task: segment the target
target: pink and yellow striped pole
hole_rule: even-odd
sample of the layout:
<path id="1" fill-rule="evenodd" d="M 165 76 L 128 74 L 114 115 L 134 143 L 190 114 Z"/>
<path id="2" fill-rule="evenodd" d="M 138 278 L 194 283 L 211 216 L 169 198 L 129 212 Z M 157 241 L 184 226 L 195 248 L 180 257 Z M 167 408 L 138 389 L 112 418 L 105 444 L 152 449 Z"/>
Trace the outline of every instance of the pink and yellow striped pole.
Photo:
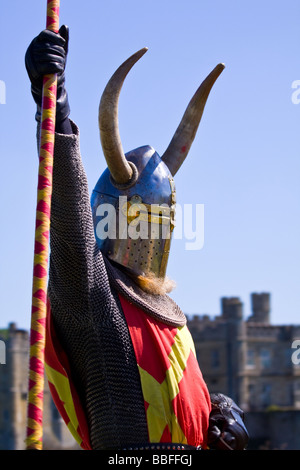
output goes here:
<path id="1" fill-rule="evenodd" d="M 43 442 L 43 403 L 44 381 L 44 359 L 47 304 L 47 284 L 49 249 L 50 215 L 52 190 L 52 177 L 54 146 L 56 109 L 57 75 L 45 75 L 43 82 L 43 90 L 39 160 L 35 238 L 33 277 L 31 321 L 30 339 L 29 378 L 28 389 L 26 449 L 42 450 Z M 47 17 L 46 28 L 55 32 L 59 31 L 59 16 L 60 0 L 47 0 Z"/>

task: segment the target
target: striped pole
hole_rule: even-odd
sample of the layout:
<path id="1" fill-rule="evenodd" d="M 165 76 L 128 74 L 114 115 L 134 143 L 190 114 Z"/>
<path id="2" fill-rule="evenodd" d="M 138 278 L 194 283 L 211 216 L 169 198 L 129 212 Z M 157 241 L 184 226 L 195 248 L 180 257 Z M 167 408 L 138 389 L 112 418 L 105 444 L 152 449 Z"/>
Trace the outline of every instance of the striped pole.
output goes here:
<path id="1" fill-rule="evenodd" d="M 42 450 L 43 430 L 43 403 L 44 381 L 44 363 L 45 335 L 47 303 L 47 283 L 49 248 L 50 217 L 52 188 L 52 175 L 55 131 L 57 75 L 45 75 L 43 81 L 43 89 L 39 162 L 36 216 L 35 239 L 33 274 L 32 303 L 30 338 L 29 374 L 28 391 L 27 416 L 27 434 L 25 442 L 27 449 Z M 59 31 L 59 14 L 60 0 L 47 0 L 47 19 L 46 28 L 55 32 Z"/>

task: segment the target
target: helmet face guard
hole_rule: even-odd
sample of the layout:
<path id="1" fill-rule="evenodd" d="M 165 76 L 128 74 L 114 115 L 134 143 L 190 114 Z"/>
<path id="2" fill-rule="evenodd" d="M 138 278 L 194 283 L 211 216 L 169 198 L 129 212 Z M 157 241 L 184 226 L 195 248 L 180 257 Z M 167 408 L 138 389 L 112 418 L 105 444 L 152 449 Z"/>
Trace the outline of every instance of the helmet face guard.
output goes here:
<path id="1" fill-rule="evenodd" d="M 146 276 L 152 273 L 161 278 L 165 277 L 170 247 L 171 238 L 174 227 L 175 209 L 175 188 L 173 178 L 168 168 L 154 149 L 148 145 L 127 153 L 126 158 L 130 165 L 136 178 L 134 184 L 121 188 L 114 182 L 108 169 L 102 174 L 95 187 L 92 196 L 92 208 L 96 239 L 101 250 L 108 258 L 125 267 L 134 274 Z"/>
<path id="2" fill-rule="evenodd" d="M 108 167 L 100 177 L 93 191 L 91 201 L 96 240 L 101 250 L 108 258 L 125 267 L 134 274 L 146 276 L 152 274 L 160 278 L 165 277 L 175 216 L 175 187 L 173 178 L 186 157 L 196 134 L 209 93 L 214 83 L 225 67 L 220 63 L 203 82 L 190 102 L 179 126 L 169 146 L 161 158 L 151 146 L 144 146 L 124 154 L 118 128 L 118 101 L 123 82 L 132 67 L 148 49 L 144 48 L 132 56 L 120 66 L 108 82 L 101 99 L 99 109 L 99 126 L 101 143 Z"/>

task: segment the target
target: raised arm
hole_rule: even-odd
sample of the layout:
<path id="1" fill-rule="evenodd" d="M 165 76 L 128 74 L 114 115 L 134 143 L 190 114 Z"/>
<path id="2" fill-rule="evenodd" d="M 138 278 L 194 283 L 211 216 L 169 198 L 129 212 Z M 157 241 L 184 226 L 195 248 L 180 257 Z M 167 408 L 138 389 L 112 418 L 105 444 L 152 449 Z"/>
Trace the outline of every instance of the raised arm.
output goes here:
<path id="1" fill-rule="evenodd" d="M 68 49 L 68 30 L 67 26 L 62 26 L 58 34 L 46 30 L 40 33 L 31 43 L 26 53 L 25 59 L 26 67 L 31 83 L 31 89 L 34 100 L 37 106 L 36 119 L 38 123 L 38 142 L 41 116 L 42 90 L 42 78 L 44 74 L 57 73 L 57 95 L 55 143 L 53 173 L 53 189 L 51 207 L 51 220 L 50 237 L 51 251 L 49 285 L 49 293 L 62 302 L 76 310 L 88 302 L 88 296 L 93 278 L 94 259 L 96 247 L 87 178 L 81 160 L 79 137 L 79 131 L 76 125 L 69 120 L 70 109 L 65 84 L 65 68 Z M 104 270 L 104 264 L 100 253 L 97 253 L 98 263 L 102 261 Z"/>

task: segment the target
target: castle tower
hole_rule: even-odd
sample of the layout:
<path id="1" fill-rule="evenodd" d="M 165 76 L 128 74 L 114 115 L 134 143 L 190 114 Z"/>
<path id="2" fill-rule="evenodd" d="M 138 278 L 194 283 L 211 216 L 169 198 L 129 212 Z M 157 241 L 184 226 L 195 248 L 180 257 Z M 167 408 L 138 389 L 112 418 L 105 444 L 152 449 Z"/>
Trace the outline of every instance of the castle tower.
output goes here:
<path id="1" fill-rule="evenodd" d="M 246 353 L 246 340 L 245 323 L 243 320 L 243 304 L 238 297 L 223 298 L 221 299 L 222 317 L 226 322 L 226 333 L 227 365 L 228 389 L 228 395 L 238 403 L 241 401 L 244 396 L 245 390 L 244 391 L 245 385 L 243 379 L 243 365 L 245 361 Z"/>
<path id="2" fill-rule="evenodd" d="M 0 366 L 0 414 L 2 418 L 0 425 L 0 449 L 11 450 L 20 450 L 24 448 L 24 444 L 26 425 L 27 382 L 28 382 L 27 372 L 28 356 L 28 332 L 18 329 L 14 323 L 11 323 L 6 331 L 6 336 L 5 340 L 6 348 L 6 362 Z"/>
<path id="3" fill-rule="evenodd" d="M 253 322 L 259 323 L 270 324 L 270 293 L 252 293 L 251 295 L 252 315 L 248 321 Z"/>

